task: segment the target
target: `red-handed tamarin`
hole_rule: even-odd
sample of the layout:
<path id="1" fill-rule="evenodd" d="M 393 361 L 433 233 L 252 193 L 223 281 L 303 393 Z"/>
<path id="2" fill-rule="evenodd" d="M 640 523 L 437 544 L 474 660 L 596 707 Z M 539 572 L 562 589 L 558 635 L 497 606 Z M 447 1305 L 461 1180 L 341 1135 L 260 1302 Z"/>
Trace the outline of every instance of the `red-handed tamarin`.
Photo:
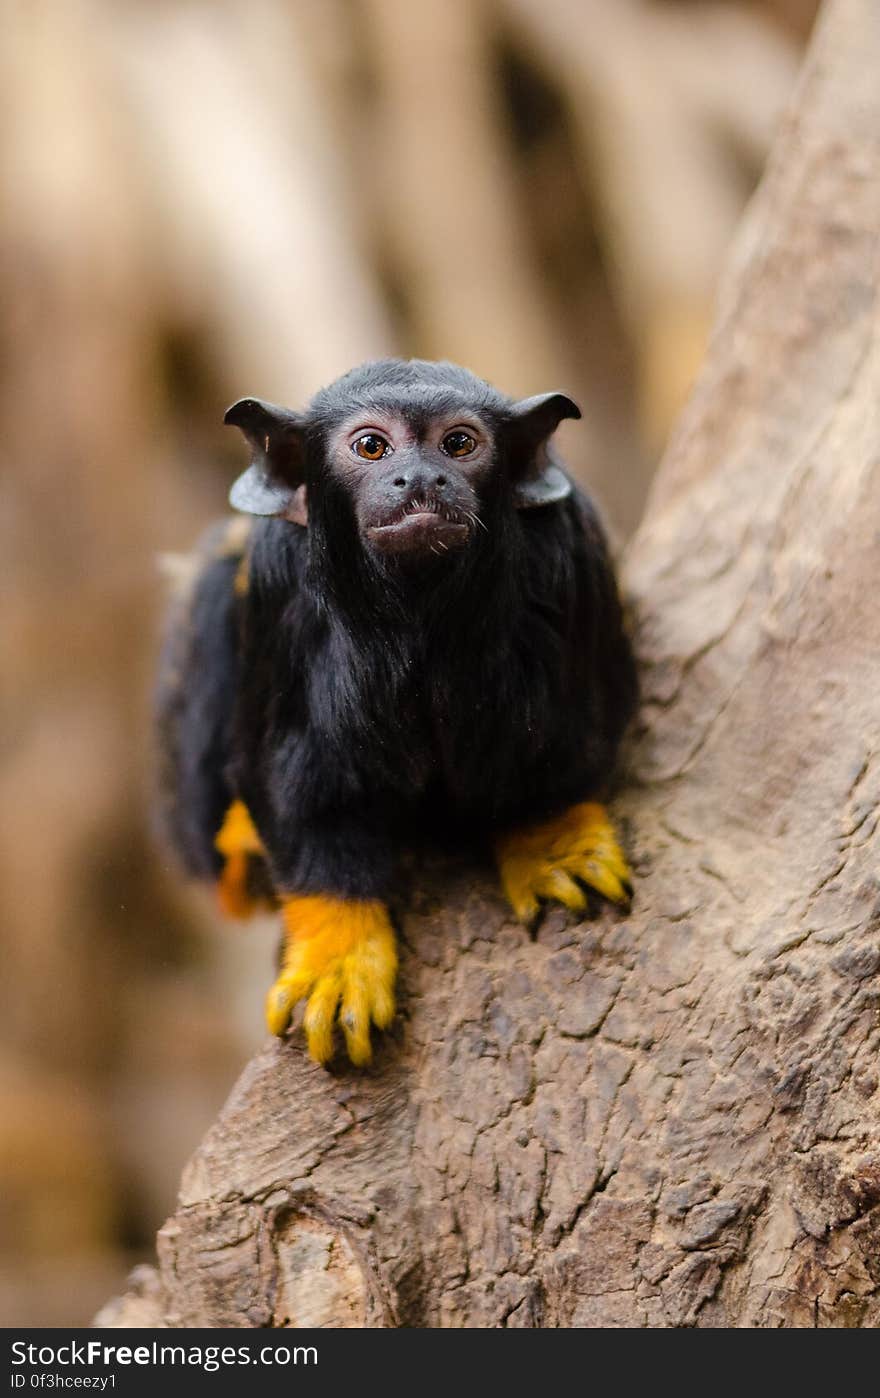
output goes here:
<path id="1" fill-rule="evenodd" d="M 528 922 L 546 899 L 582 910 L 587 887 L 622 905 L 631 895 L 627 866 L 602 803 L 621 737 L 636 701 L 636 676 L 605 536 L 592 503 L 567 477 L 550 443 L 558 422 L 581 414 L 561 392 L 513 401 L 466 370 L 448 363 L 384 360 L 355 369 L 318 393 L 302 413 L 246 397 L 225 413 L 250 443 L 252 463 L 231 489 L 231 504 L 249 520 L 218 526 L 203 544 L 188 595 L 172 611 L 158 702 L 164 824 L 189 873 L 218 883 L 224 910 L 242 916 L 265 897 L 280 906 L 285 937 L 281 971 L 266 1000 L 269 1028 L 282 1035 L 301 999 L 309 1051 L 321 1063 L 332 1055 L 337 1021 L 354 1064 L 370 1059 L 372 1024 L 385 1029 L 393 1019 L 397 950 L 388 904 L 398 891 L 399 855 L 414 839 L 455 838 L 493 850 L 502 886 L 516 916 Z"/>

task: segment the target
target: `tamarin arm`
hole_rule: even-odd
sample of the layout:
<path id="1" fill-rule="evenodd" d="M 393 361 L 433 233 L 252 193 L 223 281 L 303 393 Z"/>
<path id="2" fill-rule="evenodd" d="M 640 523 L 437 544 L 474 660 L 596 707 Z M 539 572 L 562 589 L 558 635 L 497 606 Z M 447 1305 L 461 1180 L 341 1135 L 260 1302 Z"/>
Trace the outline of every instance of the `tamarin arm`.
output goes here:
<path id="1" fill-rule="evenodd" d="M 299 1001 L 306 1001 L 303 1020 L 310 1056 L 320 1064 L 332 1057 L 336 1022 L 343 1030 L 349 1057 L 357 1066 L 368 1063 L 371 1056 L 371 1024 L 385 1030 L 395 1014 L 394 988 L 398 962 L 395 936 L 385 900 L 394 878 L 394 844 L 380 817 L 360 810 L 334 811 L 332 818 L 301 810 L 296 818 L 273 820 L 263 839 L 282 911 L 284 939 L 281 970 L 266 999 L 266 1023 L 273 1035 L 284 1036 Z"/>

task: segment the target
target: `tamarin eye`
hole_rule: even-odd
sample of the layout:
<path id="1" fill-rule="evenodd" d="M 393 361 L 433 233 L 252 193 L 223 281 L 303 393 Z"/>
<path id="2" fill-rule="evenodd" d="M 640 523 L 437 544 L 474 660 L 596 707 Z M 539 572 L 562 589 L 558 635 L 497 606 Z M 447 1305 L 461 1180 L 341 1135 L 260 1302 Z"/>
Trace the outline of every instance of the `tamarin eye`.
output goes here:
<path id="1" fill-rule="evenodd" d="M 455 458 L 463 457 L 472 453 L 476 447 L 476 441 L 471 435 L 462 430 L 455 430 L 446 435 L 441 444 L 441 449 L 449 456 Z"/>
<path id="2" fill-rule="evenodd" d="M 353 443 L 352 450 L 363 459 L 375 461 L 380 459 L 392 451 L 390 444 L 385 438 L 376 433 L 366 433 Z"/>

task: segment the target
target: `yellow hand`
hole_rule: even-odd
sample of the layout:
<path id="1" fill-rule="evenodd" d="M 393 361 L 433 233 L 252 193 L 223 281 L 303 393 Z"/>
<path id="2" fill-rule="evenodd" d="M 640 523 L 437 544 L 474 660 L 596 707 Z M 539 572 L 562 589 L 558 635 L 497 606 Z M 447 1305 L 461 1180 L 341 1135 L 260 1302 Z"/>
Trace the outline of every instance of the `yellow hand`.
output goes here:
<path id="1" fill-rule="evenodd" d="M 503 889 L 517 917 L 524 922 L 530 921 L 538 911 L 540 899 L 551 899 L 579 912 L 587 905 L 583 885 L 588 885 L 614 903 L 628 904 L 632 891 L 629 870 L 604 807 L 597 803 L 581 803 L 570 808 L 559 817 L 500 837 L 496 843 L 496 855 Z"/>
<path id="2" fill-rule="evenodd" d="M 269 1030 L 280 1037 L 286 1031 L 296 1002 L 307 997 L 304 1020 L 309 1052 L 315 1062 L 324 1063 L 332 1056 L 334 1025 L 338 1016 L 344 1032 L 349 1056 L 354 1065 L 364 1065 L 371 1059 L 370 1022 L 382 1030 L 389 1026 L 395 1014 L 394 989 L 397 967 L 395 938 L 386 906 L 378 901 L 347 900 L 321 895 L 294 895 L 284 898 L 283 907 L 286 941 L 282 971 L 267 996 L 266 1017 Z"/>
<path id="3" fill-rule="evenodd" d="M 261 907 L 273 906 L 271 899 L 255 896 L 250 892 L 251 876 L 254 860 L 264 858 L 265 850 L 245 804 L 236 799 L 228 809 L 221 828 L 214 842 L 218 852 L 224 856 L 224 863 L 217 886 L 217 894 L 221 911 L 229 918 L 244 919 Z"/>

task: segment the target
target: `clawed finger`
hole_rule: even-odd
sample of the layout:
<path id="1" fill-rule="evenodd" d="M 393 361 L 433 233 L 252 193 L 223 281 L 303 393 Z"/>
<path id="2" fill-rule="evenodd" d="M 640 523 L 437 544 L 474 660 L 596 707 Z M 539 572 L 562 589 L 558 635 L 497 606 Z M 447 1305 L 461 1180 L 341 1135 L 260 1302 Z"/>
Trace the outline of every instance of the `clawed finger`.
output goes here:
<path id="1" fill-rule="evenodd" d="M 584 856 L 572 862 L 572 868 L 578 878 L 586 885 L 594 889 L 610 901 L 622 905 L 629 902 L 632 890 L 623 880 L 612 865 L 592 856 Z"/>
<path id="2" fill-rule="evenodd" d="M 308 1000 L 303 1020 L 310 1056 L 317 1062 L 323 1064 L 331 1058 L 333 1053 L 333 1032 L 337 1009 L 341 998 L 341 977 L 338 970 L 333 970 L 319 978 Z"/>

